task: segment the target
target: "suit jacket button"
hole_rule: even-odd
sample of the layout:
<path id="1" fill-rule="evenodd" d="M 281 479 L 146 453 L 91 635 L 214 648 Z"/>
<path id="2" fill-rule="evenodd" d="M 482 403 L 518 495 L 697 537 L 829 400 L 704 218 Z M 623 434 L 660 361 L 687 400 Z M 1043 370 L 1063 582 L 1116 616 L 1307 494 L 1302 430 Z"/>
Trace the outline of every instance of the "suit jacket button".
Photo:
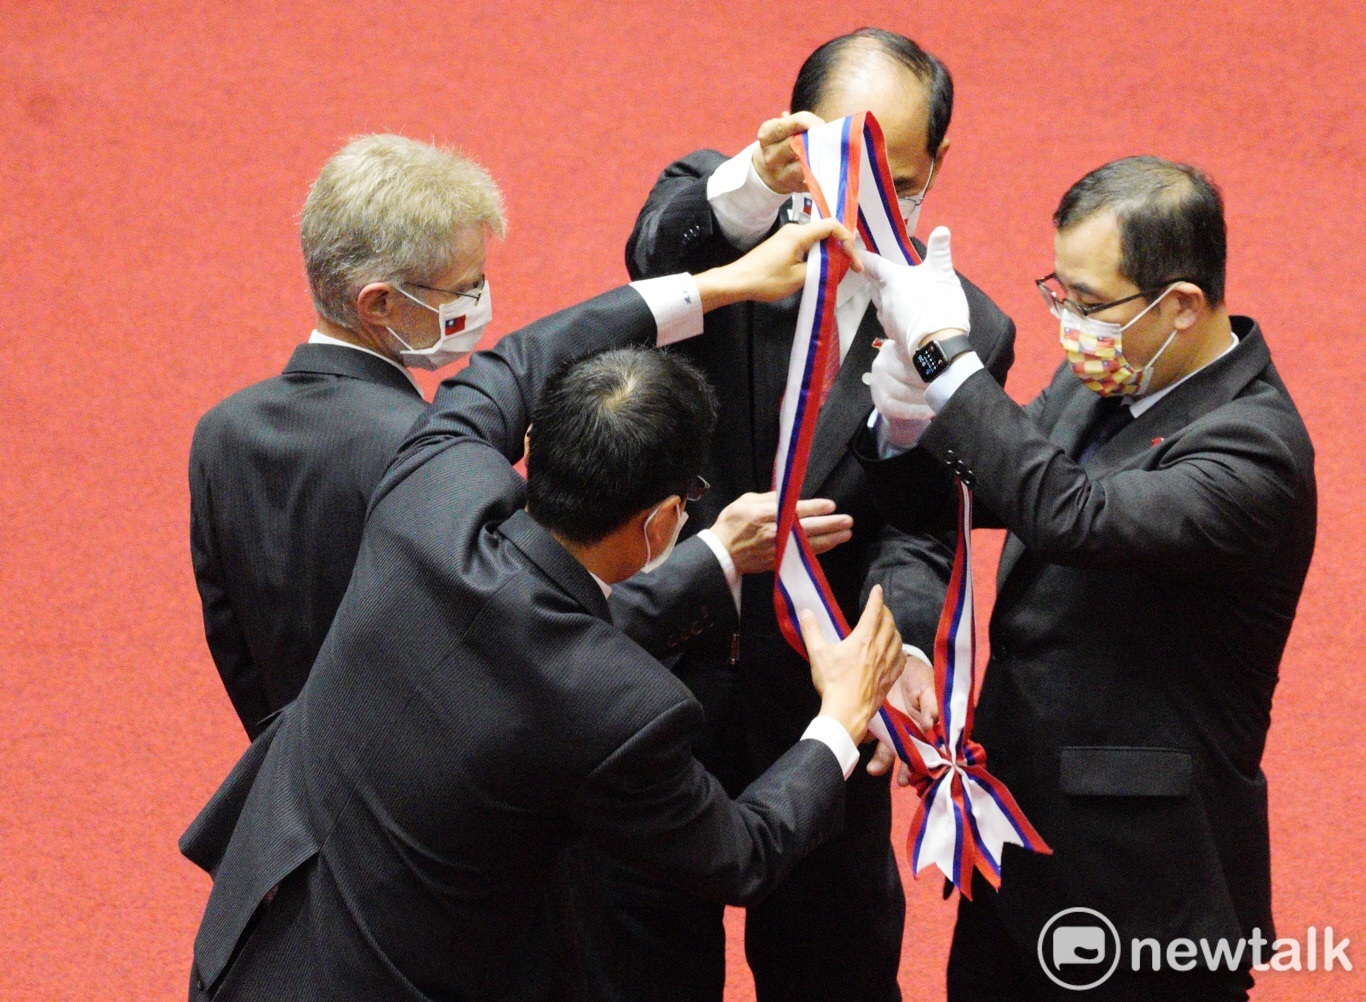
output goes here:
<path id="1" fill-rule="evenodd" d="M 951 464 L 958 459 L 956 452 L 951 449 L 947 449 L 944 453 L 943 458 L 946 464 Z"/>
<path id="2" fill-rule="evenodd" d="M 699 636 L 703 631 L 704 627 L 701 621 L 693 624 L 690 631 L 692 636 Z"/>

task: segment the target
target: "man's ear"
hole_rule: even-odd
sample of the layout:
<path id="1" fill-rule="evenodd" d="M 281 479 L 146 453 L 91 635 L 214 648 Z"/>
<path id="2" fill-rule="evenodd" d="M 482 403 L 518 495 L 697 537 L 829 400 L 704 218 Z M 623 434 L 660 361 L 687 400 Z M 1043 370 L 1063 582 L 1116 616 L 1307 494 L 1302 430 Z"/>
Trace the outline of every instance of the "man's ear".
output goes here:
<path id="1" fill-rule="evenodd" d="M 675 494 L 670 496 L 655 506 L 644 511 L 642 525 L 649 521 L 652 512 L 658 512 L 645 530 L 648 537 L 652 556 L 658 555 L 669 543 L 673 535 L 674 520 L 681 516 L 681 512 L 671 515 L 671 509 L 675 507 L 681 508 L 682 500 L 680 496 Z"/>
<path id="2" fill-rule="evenodd" d="M 358 314 L 362 322 L 373 327 L 386 327 L 394 324 L 399 295 L 389 283 L 378 282 L 365 285 L 358 294 L 356 302 Z"/>
<path id="3" fill-rule="evenodd" d="M 1176 302 L 1176 311 L 1172 319 L 1173 327 L 1180 331 L 1189 330 L 1208 310 L 1208 302 L 1204 292 L 1199 286 L 1189 282 L 1180 282 L 1175 285 L 1169 295 Z"/>
<path id="4" fill-rule="evenodd" d="M 941 143 L 938 150 L 933 159 L 934 165 L 934 173 L 930 181 L 929 187 L 926 191 L 932 190 L 934 185 L 938 182 L 942 172 L 944 161 L 950 148 L 951 142 L 946 136 Z"/>

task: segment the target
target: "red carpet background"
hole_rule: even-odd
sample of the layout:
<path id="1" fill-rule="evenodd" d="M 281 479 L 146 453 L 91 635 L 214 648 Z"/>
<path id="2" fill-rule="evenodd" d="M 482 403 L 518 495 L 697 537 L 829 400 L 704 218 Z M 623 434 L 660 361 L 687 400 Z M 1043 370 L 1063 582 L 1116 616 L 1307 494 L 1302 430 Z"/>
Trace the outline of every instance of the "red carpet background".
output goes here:
<path id="1" fill-rule="evenodd" d="M 0 999 L 183 999 L 190 951 L 209 880 L 176 854 L 175 839 L 246 745 L 204 645 L 187 544 L 186 456 L 195 419 L 229 392 L 278 372 L 313 321 L 297 246 L 297 216 L 311 178 L 346 137 L 380 129 L 460 146 L 490 168 L 507 195 L 511 233 L 489 256 L 499 304 L 492 337 L 623 280 L 623 240 L 658 170 L 700 145 L 735 152 L 784 104 L 799 62 L 819 41 L 869 22 L 909 33 L 946 60 L 958 84 L 950 157 L 925 210 L 924 227 L 951 224 L 957 260 L 1020 324 L 1014 396 L 1032 397 L 1059 360 L 1054 328 L 1029 281 L 1051 269 L 1050 213 L 1063 189 L 1088 169 L 1117 156 L 1146 151 L 1203 164 L 1223 187 L 1230 212 L 1230 306 L 1258 318 L 1316 442 L 1321 502 L 1319 547 L 1284 664 L 1265 767 L 1270 776 L 1276 911 L 1282 936 L 1325 925 L 1355 940 L 1349 954 L 1366 964 L 1366 847 L 1360 747 L 1366 734 L 1361 645 L 1366 523 L 1360 409 L 1363 284 L 1363 6 L 1353 2 L 1044 2 L 776 4 L 446 4 L 279 2 L 109 4 L 7 0 L 0 51 L 0 226 L 5 337 L 0 355 Z M 909 881 L 902 987 L 908 1000 L 941 998 L 951 912 L 933 879 Z M 1366 998 L 1366 972 L 1263 974 L 1258 1000 Z M 734 913 L 730 998 L 750 999 Z M 982 536 L 977 585 L 987 592 L 999 539 Z"/>

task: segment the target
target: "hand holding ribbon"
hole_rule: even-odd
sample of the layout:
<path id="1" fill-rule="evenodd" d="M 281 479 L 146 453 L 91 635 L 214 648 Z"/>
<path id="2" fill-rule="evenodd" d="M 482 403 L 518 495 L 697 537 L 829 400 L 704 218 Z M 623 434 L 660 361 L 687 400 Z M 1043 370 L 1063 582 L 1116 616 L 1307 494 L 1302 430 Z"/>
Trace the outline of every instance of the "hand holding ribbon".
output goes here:
<path id="1" fill-rule="evenodd" d="M 998 887 L 1003 846 L 1014 843 L 1034 852 L 1050 852 L 1004 787 L 987 772 L 985 754 L 971 736 L 977 677 L 971 565 L 972 491 L 958 481 L 958 540 L 947 594 L 936 637 L 933 664 L 938 720 L 895 690 L 868 724 L 871 732 L 897 752 L 922 799 L 910 832 L 908 849 L 913 873 L 935 864 L 969 897 L 974 870 Z M 968 331 L 970 323 L 966 297 L 953 269 L 946 228 L 934 232 L 923 264 L 907 234 L 897 205 L 881 132 L 872 116 L 865 113 L 817 127 L 790 138 L 818 219 L 836 219 L 858 235 L 880 318 L 891 337 L 879 356 L 870 380 L 880 410 L 910 414 L 923 405 L 924 386 L 909 361 L 923 337 L 945 330 Z M 819 413 L 847 348 L 835 321 L 836 294 L 848 267 L 847 253 L 828 241 L 811 246 L 782 407 L 773 483 L 779 499 L 774 604 L 780 628 L 794 648 L 805 653 L 813 636 L 828 646 L 851 632 L 796 513 Z M 920 704 L 926 687 L 921 684 L 914 699 Z"/>
<path id="2" fill-rule="evenodd" d="M 940 226 L 931 233 L 923 262 L 917 265 L 898 263 L 872 253 L 865 254 L 865 271 L 871 281 L 872 297 L 885 332 L 909 351 L 915 351 L 926 337 L 939 334 L 966 333 L 970 331 L 970 311 L 962 284 L 953 267 L 948 227 Z"/>

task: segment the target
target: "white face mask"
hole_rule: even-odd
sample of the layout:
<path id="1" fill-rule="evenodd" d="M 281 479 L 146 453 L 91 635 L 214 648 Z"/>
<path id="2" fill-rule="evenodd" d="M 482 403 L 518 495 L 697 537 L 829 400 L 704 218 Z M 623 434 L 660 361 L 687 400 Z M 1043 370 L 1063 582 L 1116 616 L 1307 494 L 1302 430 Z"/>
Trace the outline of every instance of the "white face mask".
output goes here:
<path id="1" fill-rule="evenodd" d="M 476 301 L 471 295 L 459 295 L 437 307 L 433 307 L 399 287 L 398 291 L 420 305 L 436 313 L 441 334 L 433 345 L 422 349 L 413 349 L 393 328 L 386 328 L 405 348 L 399 353 L 405 366 L 436 370 L 467 355 L 473 350 L 492 318 L 491 289 L 486 279 Z"/>
<path id="2" fill-rule="evenodd" d="M 1125 356 L 1123 349 L 1123 332 L 1154 308 L 1173 289 L 1172 285 L 1150 303 L 1145 309 L 1124 325 L 1081 316 L 1067 308 L 1050 307 L 1060 322 L 1060 340 L 1073 372 L 1089 389 L 1103 396 L 1126 395 L 1139 396 L 1146 392 L 1150 383 L 1154 366 L 1176 336 L 1177 330 L 1173 331 L 1152 358 L 1142 368 L 1134 368 Z"/>
<path id="3" fill-rule="evenodd" d="M 903 219 L 908 237 L 913 235 L 917 225 L 922 205 L 934 174 L 935 165 L 932 159 L 930 172 L 925 185 L 919 195 L 908 197 L 898 197 L 899 210 Z"/>
<path id="4" fill-rule="evenodd" d="M 641 569 L 641 573 L 650 573 L 662 565 L 668 558 L 673 550 L 683 526 L 688 518 L 687 510 L 680 510 L 675 530 L 668 546 L 657 556 L 651 556 L 651 547 L 649 533 L 649 529 L 653 519 L 658 515 L 661 506 L 657 506 L 648 518 L 644 526 L 644 530 L 647 549 L 647 560 Z"/>

